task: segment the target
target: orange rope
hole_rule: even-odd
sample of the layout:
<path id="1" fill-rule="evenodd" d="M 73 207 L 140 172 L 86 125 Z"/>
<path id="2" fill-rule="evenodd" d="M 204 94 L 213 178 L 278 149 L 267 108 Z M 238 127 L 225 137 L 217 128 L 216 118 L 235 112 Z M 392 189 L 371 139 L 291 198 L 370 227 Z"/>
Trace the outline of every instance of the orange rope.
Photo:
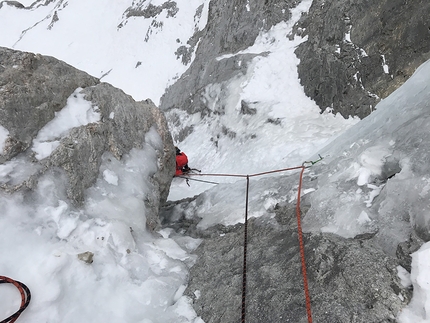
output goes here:
<path id="1" fill-rule="evenodd" d="M 26 285 L 20 282 L 4 276 L 0 276 L 0 284 L 3 283 L 9 283 L 14 285 L 19 291 L 21 295 L 21 304 L 19 310 L 7 318 L 1 321 L 0 322 L 1 323 L 14 323 L 25 309 L 26 309 L 29 304 L 31 299 L 31 295 L 30 291 Z"/>
<path id="2" fill-rule="evenodd" d="M 308 323 L 312 323 L 311 304 L 308 287 L 308 282 L 307 278 L 305 258 L 303 238 L 302 230 L 301 225 L 301 216 L 300 205 L 301 193 L 303 174 L 306 167 L 302 166 L 302 170 L 300 174 L 298 192 L 297 202 L 296 206 L 296 210 L 298 229 L 298 233 L 300 252 L 301 261 L 302 269 L 302 273 L 304 284 L 304 288 L 306 303 L 306 307 L 308 319 Z"/>

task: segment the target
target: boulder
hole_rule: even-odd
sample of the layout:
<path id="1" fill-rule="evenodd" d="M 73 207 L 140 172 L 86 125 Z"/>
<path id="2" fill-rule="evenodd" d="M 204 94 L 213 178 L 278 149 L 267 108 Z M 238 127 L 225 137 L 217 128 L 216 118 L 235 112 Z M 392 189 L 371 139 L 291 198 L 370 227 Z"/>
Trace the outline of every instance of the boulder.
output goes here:
<path id="1" fill-rule="evenodd" d="M 142 149 L 145 142 L 145 136 L 151 129 L 155 129 L 162 141 L 162 147 L 155 147 L 158 169 L 149 179 L 156 189 L 145 203 L 151 211 L 146 215 L 148 227 L 154 229 L 159 225 L 158 212 L 160 205 L 166 201 L 175 167 L 173 142 L 163 113 L 149 100 L 137 102 L 130 96 L 107 83 L 100 83 L 99 80 L 63 62 L 51 57 L 0 48 L 0 125 L 8 132 L 0 158 L 0 162 L 4 164 L 15 158 L 22 158 L 31 165 L 32 172 L 28 172 L 20 181 L 12 180 L 1 183 L 3 191 L 34 190 L 40 176 L 51 170 L 59 170 L 67 176 L 67 196 L 75 206 L 81 205 L 84 200 L 86 190 L 95 183 L 98 176 L 103 154 L 109 152 L 119 160 L 134 148 Z M 81 97 L 100 115 L 100 120 L 72 128 L 68 133 L 58 135 L 59 144 L 49 155 L 40 157 L 32 150 L 33 144 L 39 133 L 66 105 L 69 98 Z"/>

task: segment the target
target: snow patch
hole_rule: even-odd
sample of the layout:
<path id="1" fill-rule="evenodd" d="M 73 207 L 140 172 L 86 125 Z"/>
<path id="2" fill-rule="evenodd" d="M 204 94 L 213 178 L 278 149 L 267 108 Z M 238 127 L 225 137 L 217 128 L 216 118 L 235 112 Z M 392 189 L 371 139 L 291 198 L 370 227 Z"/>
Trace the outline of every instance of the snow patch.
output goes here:
<path id="1" fill-rule="evenodd" d="M 87 125 L 87 124 L 99 121 L 101 117 L 96 107 L 92 106 L 91 102 L 84 99 L 84 94 L 81 92 L 83 88 L 77 88 L 74 92 L 68 99 L 65 107 L 55 115 L 55 118 L 49 122 L 39 131 L 37 136 L 33 141 L 32 149 L 36 154 L 36 158 L 39 160 L 46 158 L 60 145 L 61 138 L 67 135 L 72 128 Z"/>

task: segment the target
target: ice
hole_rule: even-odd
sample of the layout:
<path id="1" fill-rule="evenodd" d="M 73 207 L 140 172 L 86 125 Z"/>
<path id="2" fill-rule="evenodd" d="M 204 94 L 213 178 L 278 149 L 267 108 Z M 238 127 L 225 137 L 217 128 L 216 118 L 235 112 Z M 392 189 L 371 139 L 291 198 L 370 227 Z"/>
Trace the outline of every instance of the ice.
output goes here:
<path id="1" fill-rule="evenodd" d="M 424 238 L 429 236 L 428 215 L 429 210 L 428 197 L 428 180 L 429 166 L 426 160 L 426 153 L 429 149 L 430 135 L 427 131 L 430 126 L 428 112 L 430 95 L 428 89 L 427 75 L 430 75 L 430 61 L 421 66 L 411 78 L 400 88 L 376 106 L 377 110 L 358 124 L 349 129 L 319 153 L 326 158 L 317 167 L 318 179 L 318 188 L 311 196 L 312 206 L 302 223 L 305 231 L 329 230 L 348 238 L 369 231 L 378 232 L 376 238 L 387 252 L 394 254 L 397 243 L 407 240 L 413 227 Z M 370 221 L 358 221 L 363 211 L 367 214 Z"/>

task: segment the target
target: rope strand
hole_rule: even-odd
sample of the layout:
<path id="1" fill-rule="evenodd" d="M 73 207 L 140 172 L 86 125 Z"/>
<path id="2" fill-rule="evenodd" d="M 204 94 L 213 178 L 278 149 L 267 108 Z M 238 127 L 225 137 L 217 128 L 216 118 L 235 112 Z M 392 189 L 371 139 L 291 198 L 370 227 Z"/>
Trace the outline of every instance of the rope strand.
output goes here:
<path id="1" fill-rule="evenodd" d="M 242 295 L 242 323 L 245 323 L 246 311 L 246 273 L 247 261 L 246 262 L 247 254 L 247 238 L 248 216 L 248 211 L 249 189 L 249 176 L 247 176 L 246 195 L 245 213 L 244 234 L 244 249 L 243 264 Z"/>

